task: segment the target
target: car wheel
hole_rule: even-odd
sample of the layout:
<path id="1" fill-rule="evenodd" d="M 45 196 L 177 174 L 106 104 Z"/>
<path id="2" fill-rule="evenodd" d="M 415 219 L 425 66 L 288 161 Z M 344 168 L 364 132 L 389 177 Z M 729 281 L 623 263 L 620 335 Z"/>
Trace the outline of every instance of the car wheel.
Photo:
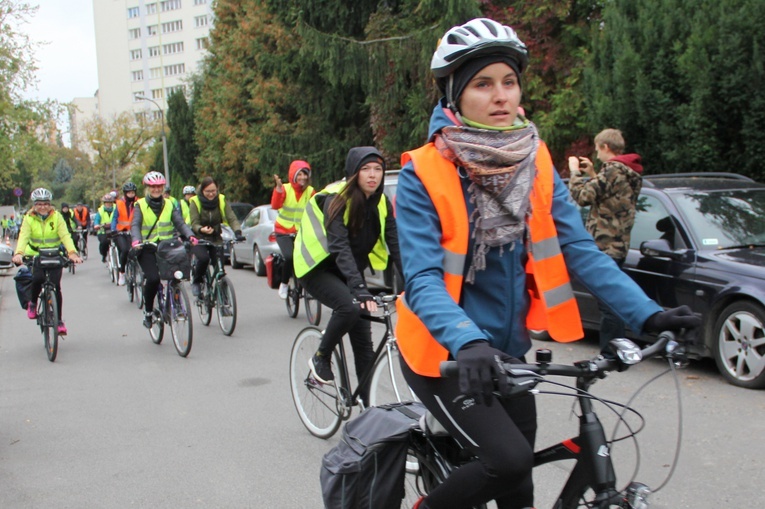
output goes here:
<path id="1" fill-rule="evenodd" d="M 253 260 L 253 268 L 258 276 L 266 276 L 266 268 L 265 263 L 262 257 L 258 247 L 254 245 Z"/>
<path id="2" fill-rule="evenodd" d="M 230 255 L 230 263 L 232 268 L 235 269 L 240 269 L 244 266 L 243 265 L 237 261 L 234 249 L 232 245 Z"/>
<path id="3" fill-rule="evenodd" d="M 715 359 L 719 370 L 726 379 L 734 385 L 752 389 L 758 389 L 765 388 L 765 310 L 760 306 L 750 302 L 740 301 L 727 306 L 723 311 L 717 321 L 713 332 L 715 341 L 714 346 Z"/>

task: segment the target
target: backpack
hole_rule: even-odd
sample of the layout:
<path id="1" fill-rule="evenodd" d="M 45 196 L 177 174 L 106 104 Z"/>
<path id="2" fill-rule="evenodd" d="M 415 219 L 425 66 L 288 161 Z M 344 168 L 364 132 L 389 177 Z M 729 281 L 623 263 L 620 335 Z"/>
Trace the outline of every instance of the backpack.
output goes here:
<path id="1" fill-rule="evenodd" d="M 420 402 L 406 402 L 367 408 L 356 418 L 346 423 L 343 429 L 342 440 L 323 457 L 320 478 L 325 509 L 396 509 L 400 507 L 404 494 L 404 479 L 406 472 L 406 460 L 410 429 L 416 426 L 420 417 L 427 410 Z"/>
<path id="2" fill-rule="evenodd" d="M 21 265 L 14 277 L 17 295 L 20 304 L 22 309 L 26 309 L 28 304 L 31 300 L 32 292 L 32 273 L 28 267 Z"/>

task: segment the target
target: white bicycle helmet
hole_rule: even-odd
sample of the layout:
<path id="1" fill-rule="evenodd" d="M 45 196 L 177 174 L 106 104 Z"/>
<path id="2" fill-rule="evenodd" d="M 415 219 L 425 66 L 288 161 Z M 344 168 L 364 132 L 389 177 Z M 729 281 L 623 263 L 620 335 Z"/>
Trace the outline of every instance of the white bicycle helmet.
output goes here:
<path id="1" fill-rule="evenodd" d="M 114 197 L 111 193 L 107 193 L 102 197 L 102 201 L 105 203 L 113 203 L 115 202 L 115 198 Z"/>
<path id="2" fill-rule="evenodd" d="M 38 188 L 33 190 L 31 194 L 31 199 L 33 202 L 46 201 L 51 201 L 53 197 L 52 192 L 44 188 Z"/>
<path id="3" fill-rule="evenodd" d="M 519 39 L 516 33 L 512 28 L 487 18 L 476 18 L 460 26 L 454 27 L 447 31 L 439 43 L 431 62 L 431 68 L 436 78 L 444 78 L 450 75 L 467 60 L 480 55 L 491 54 L 506 54 L 518 63 L 518 71 L 522 74 L 528 64 L 528 53 L 526 45 Z"/>
<path id="4" fill-rule="evenodd" d="M 183 195 L 192 194 L 196 194 L 196 190 L 194 186 L 190 185 L 184 186 L 182 193 Z"/>
<path id="5" fill-rule="evenodd" d="M 143 180 L 143 184 L 148 186 L 163 185 L 163 187 L 166 183 L 166 180 L 163 174 L 155 171 L 150 171 L 144 176 Z"/>

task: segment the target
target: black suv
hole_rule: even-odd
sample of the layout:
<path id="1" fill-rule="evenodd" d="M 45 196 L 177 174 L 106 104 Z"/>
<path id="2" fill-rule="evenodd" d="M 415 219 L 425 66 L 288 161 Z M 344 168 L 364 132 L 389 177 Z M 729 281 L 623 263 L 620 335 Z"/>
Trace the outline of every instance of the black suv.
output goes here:
<path id="1" fill-rule="evenodd" d="M 714 357 L 722 375 L 734 385 L 756 389 L 765 388 L 765 185 L 736 174 L 695 173 L 644 176 L 630 247 L 624 269 L 649 296 L 665 308 L 687 304 L 703 319 L 703 329 L 697 342 L 689 351 L 693 357 Z M 599 325 L 599 312 L 594 298 L 575 283 L 580 310 L 586 329 L 597 329 Z"/>

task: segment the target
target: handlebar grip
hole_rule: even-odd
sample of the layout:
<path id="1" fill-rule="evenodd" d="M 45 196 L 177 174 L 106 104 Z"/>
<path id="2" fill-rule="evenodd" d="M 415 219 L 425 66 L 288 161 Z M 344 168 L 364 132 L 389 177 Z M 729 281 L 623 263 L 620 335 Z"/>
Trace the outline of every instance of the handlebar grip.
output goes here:
<path id="1" fill-rule="evenodd" d="M 457 376 L 459 371 L 458 369 L 458 365 L 456 361 L 442 361 L 439 368 L 441 376 L 447 378 L 453 377 Z"/>

